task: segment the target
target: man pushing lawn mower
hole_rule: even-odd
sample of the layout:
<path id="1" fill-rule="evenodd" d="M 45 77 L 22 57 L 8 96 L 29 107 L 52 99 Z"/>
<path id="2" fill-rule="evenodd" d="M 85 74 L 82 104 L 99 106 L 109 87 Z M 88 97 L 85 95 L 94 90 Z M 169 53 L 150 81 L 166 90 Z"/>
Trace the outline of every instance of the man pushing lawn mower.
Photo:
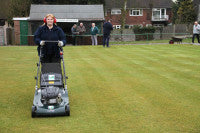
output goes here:
<path id="1" fill-rule="evenodd" d="M 63 55 L 63 51 L 62 47 L 65 46 L 66 42 L 66 38 L 64 33 L 62 29 L 56 25 L 56 19 L 53 14 L 47 14 L 45 18 L 44 19 L 44 24 L 37 29 L 34 36 L 34 40 L 38 47 L 39 62 L 36 67 L 38 67 L 37 72 L 35 92 L 32 109 L 32 117 L 47 115 L 47 116 L 58 115 L 65 115 L 69 116 L 70 114 L 69 98 L 68 97 L 67 87 L 65 69 Z M 40 79 L 40 86 L 38 86 L 38 79 Z M 40 66 L 41 63 L 41 68 Z M 62 63 L 62 68 L 61 66 Z"/>

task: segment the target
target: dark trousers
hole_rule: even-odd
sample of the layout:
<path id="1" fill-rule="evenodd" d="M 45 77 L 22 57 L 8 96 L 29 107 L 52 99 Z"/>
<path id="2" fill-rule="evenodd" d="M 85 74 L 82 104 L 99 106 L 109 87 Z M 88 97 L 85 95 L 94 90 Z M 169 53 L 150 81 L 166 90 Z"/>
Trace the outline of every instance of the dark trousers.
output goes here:
<path id="1" fill-rule="evenodd" d="M 108 48 L 109 47 L 109 43 L 110 35 L 103 35 L 103 44 L 104 48 L 106 44 Z"/>
<path id="2" fill-rule="evenodd" d="M 200 43 L 199 38 L 199 34 L 193 34 L 192 43 L 194 43 L 195 35 L 197 37 L 198 43 Z"/>
<path id="3" fill-rule="evenodd" d="M 77 45 L 76 39 L 77 37 L 76 36 L 72 36 L 72 43 L 73 45 Z"/>
<path id="4" fill-rule="evenodd" d="M 81 35 L 79 35 L 78 38 L 78 43 L 77 41 L 78 45 L 84 45 L 84 37 Z"/>

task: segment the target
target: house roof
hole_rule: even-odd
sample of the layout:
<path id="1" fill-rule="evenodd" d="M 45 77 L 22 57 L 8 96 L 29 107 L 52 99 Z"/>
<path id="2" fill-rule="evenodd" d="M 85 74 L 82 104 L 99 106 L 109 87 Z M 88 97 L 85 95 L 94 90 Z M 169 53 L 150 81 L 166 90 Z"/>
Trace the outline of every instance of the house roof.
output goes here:
<path id="1" fill-rule="evenodd" d="M 87 20 L 85 21 L 94 20 L 104 20 L 104 16 L 103 5 L 33 5 L 32 3 L 30 11 L 30 20 L 43 20 L 44 16 L 45 16 L 48 14 L 54 14 L 57 19 L 70 19 Z"/>
<path id="2" fill-rule="evenodd" d="M 172 0 L 127 0 L 127 8 L 172 8 L 172 2 L 173 4 Z M 105 0 L 105 8 L 109 9 L 116 8 L 122 8 L 123 6 L 123 4 L 124 0 Z"/>

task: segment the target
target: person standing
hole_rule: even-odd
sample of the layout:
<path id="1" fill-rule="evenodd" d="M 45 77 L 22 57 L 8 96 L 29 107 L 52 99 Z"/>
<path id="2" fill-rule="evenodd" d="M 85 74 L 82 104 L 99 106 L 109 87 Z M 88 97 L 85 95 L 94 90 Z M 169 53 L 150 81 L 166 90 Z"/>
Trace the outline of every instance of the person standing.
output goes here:
<path id="1" fill-rule="evenodd" d="M 71 29 L 72 35 L 72 44 L 75 45 L 76 45 L 76 38 L 79 33 L 78 31 L 77 33 L 77 25 L 75 23 Z"/>
<path id="2" fill-rule="evenodd" d="M 106 43 L 107 47 L 109 47 L 109 43 L 110 35 L 111 30 L 113 30 L 113 27 L 111 23 L 111 20 L 109 20 L 103 24 L 103 46 L 104 48 Z"/>
<path id="3" fill-rule="evenodd" d="M 196 20 L 194 23 L 193 30 L 193 34 L 192 43 L 194 43 L 194 40 L 196 36 L 199 44 L 200 43 L 199 39 L 200 27 L 200 26 Z"/>
<path id="4" fill-rule="evenodd" d="M 97 37 L 98 33 L 99 32 L 97 26 L 96 28 L 95 23 L 92 23 L 91 32 L 92 45 L 98 45 Z"/>
<path id="5" fill-rule="evenodd" d="M 80 26 L 77 27 L 77 32 L 78 30 L 79 34 L 78 44 L 84 44 L 83 39 L 83 35 L 85 34 L 86 30 L 84 25 L 82 24 L 84 23 L 80 23 Z"/>
<path id="6" fill-rule="evenodd" d="M 56 25 L 56 19 L 54 15 L 52 14 L 47 14 L 44 19 L 44 24 L 37 29 L 34 35 L 34 41 L 38 46 L 38 54 L 39 54 L 41 58 L 41 62 L 44 63 L 56 62 L 60 62 L 60 48 L 58 47 L 62 47 L 65 46 L 66 42 L 66 37 L 62 29 Z M 41 51 L 41 56 L 40 53 L 40 49 Z"/>

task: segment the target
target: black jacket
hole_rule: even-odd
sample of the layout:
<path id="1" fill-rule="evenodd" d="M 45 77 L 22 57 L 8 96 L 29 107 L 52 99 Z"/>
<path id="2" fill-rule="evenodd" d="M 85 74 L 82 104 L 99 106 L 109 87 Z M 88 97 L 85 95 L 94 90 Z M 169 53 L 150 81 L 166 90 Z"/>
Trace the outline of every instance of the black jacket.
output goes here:
<path id="1" fill-rule="evenodd" d="M 103 34 L 106 35 L 110 35 L 111 30 L 113 30 L 113 27 L 111 23 L 109 22 L 105 22 L 103 25 Z"/>
<path id="2" fill-rule="evenodd" d="M 52 26 L 54 27 L 50 30 L 47 26 L 48 25 L 43 25 L 45 26 L 40 26 L 36 31 L 34 35 L 34 42 L 39 46 L 38 49 L 40 49 L 40 43 L 42 40 L 45 41 L 63 41 L 64 45 L 66 44 L 66 37 L 62 29 L 59 27 L 55 25 Z M 42 53 L 42 54 L 46 56 L 47 55 L 52 55 L 59 56 L 59 53 L 60 51 L 57 43 L 53 42 L 48 42 L 43 46 Z"/>

